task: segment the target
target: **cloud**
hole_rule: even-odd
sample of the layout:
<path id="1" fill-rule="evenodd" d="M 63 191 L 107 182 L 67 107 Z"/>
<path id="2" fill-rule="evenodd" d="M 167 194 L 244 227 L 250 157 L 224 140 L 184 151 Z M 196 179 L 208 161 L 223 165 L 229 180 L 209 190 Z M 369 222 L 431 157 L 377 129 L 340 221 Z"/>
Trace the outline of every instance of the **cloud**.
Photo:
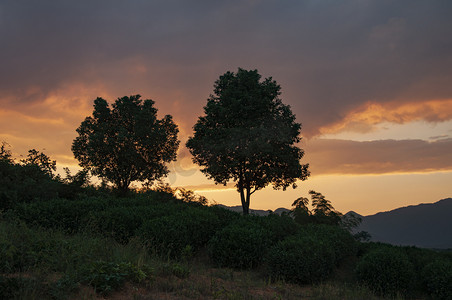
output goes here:
<path id="1" fill-rule="evenodd" d="M 12 115 L 7 119 L 16 126 L 1 125 L 1 134 L 21 138 L 21 145 L 29 141 L 29 147 L 51 147 L 56 137 L 62 145 L 54 148 L 55 153 L 69 155 L 73 135 L 57 136 L 62 128 L 73 133 L 82 120 L 92 112 L 92 102 L 98 95 L 113 102 L 117 97 L 139 93 L 145 98 L 154 99 L 161 114 L 172 114 L 180 127 L 182 139 L 186 139 L 202 110 L 217 78 L 228 70 L 234 71 L 239 67 L 251 69 L 257 68 L 264 77 L 272 76 L 282 87 L 282 100 L 291 106 L 299 122 L 303 122 L 303 134 L 307 137 L 344 130 L 370 131 L 377 122 L 408 122 L 421 119 L 432 123 L 451 119 L 450 102 L 452 98 L 452 2 L 412 1 L 289 1 L 285 2 L 265 1 L 142 1 L 126 2 L 118 0 L 100 1 L 58 1 L 44 0 L 35 3 L 31 1 L 4 1 L 0 3 L 0 29 L 2 66 L 0 70 L 0 102 L 2 109 Z M 65 126 L 35 125 L 32 133 L 30 122 L 24 116 L 54 122 L 62 119 Z M 17 112 L 22 117 L 12 118 Z"/>
<path id="2" fill-rule="evenodd" d="M 434 123 L 452 120 L 452 99 L 447 99 L 443 100 L 428 100 L 420 102 L 408 103 L 389 102 L 384 104 L 374 103 L 370 102 L 363 105 L 355 110 L 351 111 L 337 123 L 326 126 L 319 129 L 322 134 L 328 134 L 348 131 L 364 133 L 370 132 L 374 129 L 375 125 L 387 122 L 398 124 L 402 124 L 422 120 Z"/>
<path id="3" fill-rule="evenodd" d="M 398 173 L 423 173 L 437 171 L 452 171 L 452 157 L 449 150 L 452 149 L 452 139 L 448 139 L 440 139 L 435 141 L 413 140 L 383 140 L 359 142 L 344 140 L 322 139 L 313 139 L 307 142 L 305 147 L 306 153 L 304 160 L 310 163 L 311 172 L 313 176 L 317 175 L 334 174 L 375 174 Z"/>

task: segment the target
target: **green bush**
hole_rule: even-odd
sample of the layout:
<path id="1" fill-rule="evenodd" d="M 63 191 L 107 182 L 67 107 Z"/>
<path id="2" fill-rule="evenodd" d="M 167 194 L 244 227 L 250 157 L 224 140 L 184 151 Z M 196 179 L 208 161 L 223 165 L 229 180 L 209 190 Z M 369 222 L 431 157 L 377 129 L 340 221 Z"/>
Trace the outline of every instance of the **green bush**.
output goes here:
<path id="1" fill-rule="evenodd" d="M 406 294 L 411 290 L 416 278 L 413 266 L 405 252 L 402 249 L 394 247 L 381 247 L 369 252 L 360 259 L 355 270 L 355 273 L 359 281 L 360 281 L 367 285 L 371 290 L 380 295 L 395 296 L 398 292 Z"/>
<path id="2" fill-rule="evenodd" d="M 219 224 L 220 228 L 222 228 L 226 226 L 232 222 L 240 218 L 241 217 L 241 213 L 235 212 L 220 206 L 215 205 L 215 206 L 208 207 L 206 208 L 217 216 L 219 220 Z"/>
<path id="3" fill-rule="evenodd" d="M 357 243 L 352 234 L 351 234 L 346 230 L 338 226 L 321 224 L 319 225 L 310 224 L 300 227 L 301 235 L 311 236 L 318 240 L 322 240 L 324 244 L 325 243 L 329 243 L 331 249 L 333 249 L 335 256 L 335 264 L 337 265 L 345 258 L 351 256 L 356 255 L 358 248 Z"/>
<path id="4" fill-rule="evenodd" d="M 215 233 L 218 229 L 219 225 L 218 217 L 213 213 L 203 208 L 199 208 L 189 207 L 182 211 L 174 213 L 170 215 L 157 218 L 151 219 L 143 223 L 143 226 L 139 229 L 137 234 L 143 239 L 160 254 L 169 256 L 179 258 L 186 247 L 189 246 L 195 251 L 205 246 L 209 240 Z"/>
<path id="5" fill-rule="evenodd" d="M 274 279 L 283 279 L 290 282 L 301 283 L 313 283 L 321 281 L 327 278 L 334 269 L 335 257 L 334 251 L 330 243 L 322 239 L 318 239 L 312 235 L 297 234 L 299 235 L 289 237 L 279 243 L 270 249 L 266 257 L 266 263 L 269 276 Z"/>
<path id="6" fill-rule="evenodd" d="M 14 208 L 14 214 L 28 224 L 40 226 L 46 228 L 51 228 L 60 229 L 67 233 L 74 233 L 84 228 L 87 220 L 91 212 L 94 214 L 107 208 L 108 206 L 108 200 L 95 198 L 91 198 L 76 200 L 69 200 L 56 198 L 51 200 L 31 203 L 25 203 L 18 205 Z"/>
<path id="7" fill-rule="evenodd" d="M 452 263 L 450 260 L 446 260 L 437 260 L 426 265 L 422 273 L 422 279 L 425 289 L 430 294 L 432 298 L 437 299 L 452 299 Z"/>
<path id="8" fill-rule="evenodd" d="M 52 179 L 51 175 L 44 172 L 37 166 L 29 165 L 24 166 L 22 165 L 9 163 L 5 161 L 0 161 L 0 209 L 6 209 L 13 208 L 17 203 L 42 201 L 51 199 L 58 196 L 58 190 L 60 183 Z"/>
<path id="9" fill-rule="evenodd" d="M 269 237 L 272 243 L 275 243 L 286 238 L 288 236 L 296 234 L 300 228 L 300 227 L 290 216 L 286 215 L 269 214 L 268 216 L 258 218 L 259 223 L 269 232 Z"/>
<path id="10" fill-rule="evenodd" d="M 120 243 L 125 244 L 133 237 L 138 228 L 140 228 L 143 222 L 142 213 L 144 208 L 140 207 L 113 207 L 106 210 L 91 214 L 90 225 L 101 232 L 104 236 L 108 236 L 113 238 Z"/>
<path id="11" fill-rule="evenodd" d="M 100 261 L 95 261 L 85 266 L 81 275 L 81 282 L 93 286 L 98 293 L 106 294 L 121 287 L 126 281 L 140 282 L 150 277 L 149 268 L 145 269 L 146 273 L 142 268 L 139 268 L 130 263 L 126 263 L 122 262 L 120 263 Z"/>
<path id="12" fill-rule="evenodd" d="M 251 217 L 242 217 L 216 233 L 209 242 L 208 249 L 210 259 L 218 266 L 222 266 L 236 268 L 248 268 L 257 266 L 261 262 L 269 243 L 268 236 L 268 232 Z"/>

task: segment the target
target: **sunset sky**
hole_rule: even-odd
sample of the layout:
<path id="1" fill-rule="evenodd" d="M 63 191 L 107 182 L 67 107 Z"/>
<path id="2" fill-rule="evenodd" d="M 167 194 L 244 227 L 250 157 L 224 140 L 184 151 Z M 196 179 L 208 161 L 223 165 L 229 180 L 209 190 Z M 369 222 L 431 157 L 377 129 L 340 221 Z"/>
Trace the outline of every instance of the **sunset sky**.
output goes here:
<path id="1" fill-rule="evenodd" d="M 299 145 L 307 152 L 302 162 L 310 164 L 311 177 L 295 190 L 273 191 L 271 187 L 255 193 L 251 199 L 251 209 L 289 208 L 296 198 L 307 195 L 310 188 L 320 192 L 341 212 L 352 210 L 365 215 L 409 205 L 435 202 L 452 194 L 452 1 L 380 0 L 310 1 L 209 1 L 205 0 L 119 1 L 32 1 L 3 0 L 0 4 L 0 141 L 7 141 L 17 159 L 33 147 L 56 159 L 59 167 L 68 166 L 75 170 L 76 164 L 70 146 L 76 135 L 75 130 L 92 111 L 94 98 L 101 97 L 112 102 L 118 97 L 135 94 L 155 101 L 161 117 L 170 113 L 179 126 L 182 146 L 192 133 L 192 127 L 201 113 L 216 79 L 227 71 L 237 71 L 238 67 L 258 70 L 263 77 L 273 77 L 282 87 L 281 99 L 292 108 L 303 128 L 303 140 Z M 180 148 L 178 161 L 170 165 L 172 172 L 166 180 L 174 186 L 188 187 L 216 202 L 238 206 L 241 200 L 232 185 L 226 188 L 216 186 L 198 171 L 185 147 Z"/>

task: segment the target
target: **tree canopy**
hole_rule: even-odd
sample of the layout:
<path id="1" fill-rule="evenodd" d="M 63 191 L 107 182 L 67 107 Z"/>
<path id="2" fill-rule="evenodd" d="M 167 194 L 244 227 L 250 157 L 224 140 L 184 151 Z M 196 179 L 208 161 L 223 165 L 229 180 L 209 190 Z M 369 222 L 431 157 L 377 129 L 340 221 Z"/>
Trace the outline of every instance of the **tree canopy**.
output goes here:
<path id="1" fill-rule="evenodd" d="M 35 149 L 28 150 L 28 154 L 26 158 L 21 160 L 22 164 L 31 166 L 35 166 L 37 167 L 42 171 L 52 177 L 53 176 L 53 172 L 56 171 L 56 162 L 55 160 L 51 160 L 50 157 L 43 153 Z"/>
<path id="2" fill-rule="evenodd" d="M 176 160 L 176 153 L 179 145 L 178 134 L 178 128 L 169 114 L 160 119 L 157 118 L 157 110 L 154 106 L 154 101 L 149 99 L 142 101 L 140 95 L 118 98 L 111 108 L 105 99 L 97 98 L 94 102 L 94 110 L 92 116 L 87 117 L 77 129 L 78 137 L 73 141 L 72 150 L 79 163 L 83 168 L 88 170 L 94 175 L 113 183 L 116 188 L 124 192 L 128 190 L 132 181 L 152 181 L 166 175 L 169 171 L 165 163 Z"/>
<path id="3" fill-rule="evenodd" d="M 270 184 L 276 189 L 285 189 L 291 185 L 295 188 L 297 180 L 304 180 L 309 176 L 308 165 L 299 163 L 305 152 L 296 145 L 300 140 L 301 124 L 295 121 L 295 116 L 288 105 L 283 104 L 279 98 L 281 87 L 270 77 L 261 81 L 261 76 L 257 70 L 246 70 L 239 68 L 237 73 L 227 72 L 221 76 L 214 84 L 214 92 L 208 99 L 204 111 L 205 115 L 200 117 L 194 127 L 194 136 L 190 137 L 186 145 L 193 156 L 193 161 L 201 167 L 201 171 L 218 184 L 226 184 L 231 180 L 235 182 L 240 195 L 244 214 L 249 214 L 250 195 Z"/>

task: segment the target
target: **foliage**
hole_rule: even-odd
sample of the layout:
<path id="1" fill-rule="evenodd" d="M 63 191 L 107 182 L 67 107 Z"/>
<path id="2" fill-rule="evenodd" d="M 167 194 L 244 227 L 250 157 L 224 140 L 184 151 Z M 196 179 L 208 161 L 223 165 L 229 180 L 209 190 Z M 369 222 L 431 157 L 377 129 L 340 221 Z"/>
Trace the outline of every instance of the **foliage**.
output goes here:
<path id="1" fill-rule="evenodd" d="M 162 119 L 157 119 L 157 111 L 152 100 L 141 100 L 139 94 L 128 97 L 118 98 L 110 109 L 106 100 L 98 97 L 94 102 L 94 108 L 93 115 L 85 119 L 77 129 L 78 137 L 73 141 L 72 150 L 76 158 L 84 169 L 90 170 L 92 174 L 112 182 L 120 191 L 127 191 L 131 181 L 152 181 L 169 173 L 165 163 L 175 160 L 179 142 L 177 138 L 178 129 L 171 116 L 167 115 Z"/>
<path id="2" fill-rule="evenodd" d="M 14 162 L 11 151 L 9 148 L 10 146 L 7 142 L 3 141 L 1 142 L 0 151 L 0 162 L 3 162 L 11 164 Z"/>
<path id="3" fill-rule="evenodd" d="M 360 281 L 367 285 L 371 290 L 380 295 L 394 296 L 399 292 L 406 295 L 410 291 L 415 280 L 415 274 L 413 266 L 408 257 L 401 249 L 394 247 L 380 247 L 368 253 L 361 258 L 357 265 L 355 272 L 358 279 Z"/>
<path id="4" fill-rule="evenodd" d="M 326 244 L 330 244 L 331 249 L 333 249 L 334 255 L 334 261 L 337 266 L 343 259 L 347 257 L 354 256 L 357 252 L 357 242 L 349 232 L 344 229 L 337 226 L 322 224 L 312 224 L 301 227 L 300 235 L 310 236 Z"/>
<path id="5" fill-rule="evenodd" d="M 191 207 L 182 211 L 173 213 L 169 215 L 156 218 L 144 222 L 138 233 L 141 237 L 151 245 L 156 246 L 160 254 L 172 257 L 180 258 L 183 251 L 188 245 L 195 251 L 206 245 L 209 240 L 219 228 L 219 219 L 215 214 L 205 209 Z"/>
<path id="6" fill-rule="evenodd" d="M 308 207 L 309 199 L 305 197 L 300 197 L 295 200 L 292 204 L 293 208 L 291 212 L 294 219 L 297 223 L 302 225 L 310 223 L 312 219 L 312 216 L 310 211 Z"/>
<path id="7" fill-rule="evenodd" d="M 120 263 L 101 261 L 92 262 L 85 266 L 80 276 L 82 283 L 86 283 L 94 287 L 97 293 L 106 294 L 121 287 L 126 281 L 140 282 L 151 276 L 149 268 L 139 268 L 131 263 L 120 262 Z"/>
<path id="8" fill-rule="evenodd" d="M 426 265 L 422 273 L 423 283 L 427 292 L 435 299 L 452 299 L 452 261 L 444 259 L 437 259 L 437 260 Z"/>
<path id="9" fill-rule="evenodd" d="M 206 205 L 208 203 L 208 199 L 206 197 L 199 195 L 195 194 L 192 190 L 188 190 L 183 188 L 178 188 L 177 191 L 177 197 L 185 202 L 192 203 L 198 203 L 202 205 Z"/>
<path id="10" fill-rule="evenodd" d="M 53 172 L 56 171 L 56 162 L 55 160 L 51 160 L 48 156 L 41 152 L 35 149 L 32 149 L 28 151 L 28 155 L 25 159 L 21 160 L 22 164 L 28 166 L 36 166 L 42 171 L 52 177 L 53 176 Z"/>
<path id="11" fill-rule="evenodd" d="M 37 165 L 22 165 L 16 164 L 6 161 L 0 161 L 0 209 L 8 209 L 21 202 L 30 202 L 55 198 L 58 196 L 59 187 L 59 183 L 53 179 L 51 175 L 46 172 L 43 172 Z"/>
<path id="12" fill-rule="evenodd" d="M 237 268 L 251 268 L 259 265 L 269 244 L 268 236 L 268 232 L 251 217 L 243 217 L 236 220 L 232 223 L 216 233 L 209 242 L 208 247 L 209 256 L 213 263 L 218 266 Z"/>
<path id="13" fill-rule="evenodd" d="M 289 215 L 280 215 L 272 213 L 267 216 L 263 217 L 258 217 L 255 221 L 257 222 L 267 231 L 268 237 L 272 244 L 284 239 L 288 236 L 296 234 L 299 231 L 300 227 Z"/>
<path id="14" fill-rule="evenodd" d="M 330 200 L 327 200 L 324 195 L 315 191 L 311 190 L 310 189 L 309 193 L 311 197 L 313 209 L 313 216 L 316 223 L 321 224 L 326 224 L 337 225 L 340 223 L 342 214 L 336 211 L 333 207 Z"/>
<path id="15" fill-rule="evenodd" d="M 187 145 L 193 157 L 193 161 L 202 167 L 201 171 L 216 183 L 225 184 L 231 180 L 236 182 L 237 189 L 241 196 L 242 205 L 244 214 L 249 214 L 250 195 L 270 184 L 276 189 L 295 185 L 296 179 L 305 180 L 309 174 L 307 165 L 301 165 L 300 160 L 305 152 L 295 145 L 301 140 L 300 134 L 301 124 L 295 122 L 295 118 L 289 106 L 283 104 L 279 97 L 281 87 L 270 77 L 260 82 L 261 76 L 256 70 L 247 71 L 239 68 L 237 73 L 227 72 L 216 81 L 214 87 L 214 94 L 210 96 L 204 109 L 205 115 L 200 117 L 194 127 L 194 136 L 189 138 Z"/>
<path id="16" fill-rule="evenodd" d="M 335 256 L 332 245 L 323 239 L 318 239 L 309 235 L 299 234 L 301 235 L 291 236 L 280 242 L 270 249 L 266 257 L 266 263 L 269 276 L 273 279 L 283 279 L 291 282 L 300 283 L 313 283 L 321 281 L 329 277 L 334 268 Z"/>

